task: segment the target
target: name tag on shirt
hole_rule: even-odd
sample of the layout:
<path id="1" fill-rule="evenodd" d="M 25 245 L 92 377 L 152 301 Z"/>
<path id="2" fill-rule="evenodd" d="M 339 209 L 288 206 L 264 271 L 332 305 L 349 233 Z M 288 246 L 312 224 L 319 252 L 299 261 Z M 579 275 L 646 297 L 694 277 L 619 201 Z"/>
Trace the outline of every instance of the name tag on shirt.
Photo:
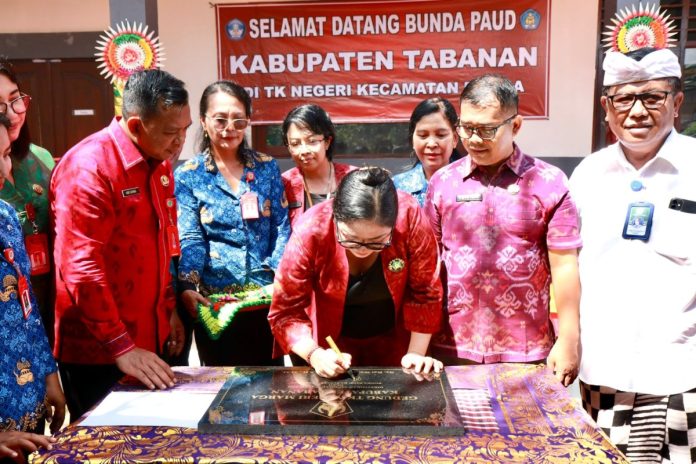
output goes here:
<path id="1" fill-rule="evenodd" d="M 482 193 L 474 193 L 472 194 L 467 194 L 457 195 L 456 197 L 456 201 L 459 202 L 467 202 L 478 201 L 482 201 L 483 197 Z"/>
<path id="2" fill-rule="evenodd" d="M 129 188 L 122 190 L 122 197 L 124 197 L 124 198 L 136 195 L 139 195 L 140 191 L 141 190 L 137 187 L 132 187 L 134 188 Z"/>
<path id="3" fill-rule="evenodd" d="M 31 302 L 29 290 L 29 285 L 26 277 L 20 274 L 18 281 L 18 290 L 19 298 L 25 320 L 29 318 L 33 308 Z"/>
<path id="4" fill-rule="evenodd" d="M 258 195 L 254 192 L 247 192 L 241 196 L 240 201 L 242 218 L 246 220 L 254 219 L 258 219 L 259 217 Z"/>
<path id="5" fill-rule="evenodd" d="M 36 234 L 32 234 L 25 237 L 25 245 L 31 266 L 31 275 L 39 275 L 48 273 L 50 269 L 48 249 L 48 241 L 46 233 L 38 233 Z"/>
<path id="6" fill-rule="evenodd" d="M 622 236 L 626 239 L 635 239 L 645 241 L 649 240 L 651 230 L 654 208 L 653 204 L 645 202 L 638 202 L 629 204 Z"/>

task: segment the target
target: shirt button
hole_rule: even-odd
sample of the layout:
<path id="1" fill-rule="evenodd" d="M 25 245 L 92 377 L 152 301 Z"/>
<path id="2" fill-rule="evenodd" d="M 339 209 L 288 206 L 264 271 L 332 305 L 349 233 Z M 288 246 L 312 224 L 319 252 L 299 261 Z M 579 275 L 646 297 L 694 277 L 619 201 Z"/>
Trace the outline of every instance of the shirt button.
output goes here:
<path id="1" fill-rule="evenodd" d="M 239 248 L 243 251 L 247 250 L 246 249 L 246 246 L 244 245 L 243 245 Z"/>
<path id="2" fill-rule="evenodd" d="M 488 211 L 489 213 L 493 213 L 494 209 L 493 211 L 493 208 L 489 208 Z"/>

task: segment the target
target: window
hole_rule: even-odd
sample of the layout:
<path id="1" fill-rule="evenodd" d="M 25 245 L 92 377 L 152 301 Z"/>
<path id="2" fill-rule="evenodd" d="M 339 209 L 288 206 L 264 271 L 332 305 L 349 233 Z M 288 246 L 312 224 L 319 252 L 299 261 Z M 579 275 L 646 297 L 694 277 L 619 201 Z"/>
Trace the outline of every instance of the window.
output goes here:
<path id="1" fill-rule="evenodd" d="M 408 123 L 373 123 L 371 124 L 336 124 L 337 135 L 334 155 L 338 160 L 342 157 L 359 158 L 379 158 L 388 157 L 404 158 L 408 157 L 411 150 L 411 146 L 408 134 Z M 269 126 L 255 126 L 253 130 L 253 143 L 255 148 L 260 151 L 279 158 L 285 158 L 290 157 L 287 149 L 283 144 L 280 124 Z"/>

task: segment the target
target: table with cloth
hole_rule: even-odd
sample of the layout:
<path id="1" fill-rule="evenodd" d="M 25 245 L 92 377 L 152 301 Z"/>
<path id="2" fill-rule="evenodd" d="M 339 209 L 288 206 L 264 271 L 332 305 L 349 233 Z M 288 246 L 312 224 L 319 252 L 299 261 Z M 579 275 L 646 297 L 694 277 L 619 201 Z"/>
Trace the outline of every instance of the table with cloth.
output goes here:
<path id="1" fill-rule="evenodd" d="M 82 427 L 79 422 L 73 423 L 57 435 L 58 441 L 52 450 L 33 455 L 31 463 L 95 462 L 154 462 L 169 463 L 192 462 L 313 462 L 408 463 L 415 462 L 520 463 L 628 463 L 602 433 L 545 366 L 521 364 L 493 364 L 488 365 L 446 367 L 447 374 L 466 429 L 459 437 L 390 437 L 388 427 L 381 436 L 261 436 L 202 434 L 191 428 L 174 427 L 114 426 Z M 222 385 L 233 368 L 199 368 L 176 368 L 177 381 L 190 383 L 187 388 L 215 388 Z"/>

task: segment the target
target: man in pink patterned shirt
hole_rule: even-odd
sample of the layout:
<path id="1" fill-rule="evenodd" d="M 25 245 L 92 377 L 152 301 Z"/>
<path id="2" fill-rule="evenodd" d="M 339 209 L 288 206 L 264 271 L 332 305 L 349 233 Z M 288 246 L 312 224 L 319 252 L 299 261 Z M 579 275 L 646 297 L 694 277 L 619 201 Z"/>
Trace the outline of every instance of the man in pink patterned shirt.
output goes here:
<path id="1" fill-rule="evenodd" d="M 457 129 L 468 156 L 441 169 L 431 179 L 424 208 L 440 244 L 447 291 L 447 321 L 441 333 L 432 340 L 433 354 L 447 364 L 509 362 L 546 362 L 563 384 L 568 385 L 576 378 L 579 361 L 579 330 L 578 313 L 580 289 L 576 252 L 581 245 L 576 208 L 568 192 L 566 176 L 557 168 L 521 152 L 514 140 L 522 125 L 522 118 L 518 113 L 518 96 L 514 84 L 500 75 L 484 75 L 469 82 L 460 96 L 460 121 Z M 554 283 L 555 301 L 560 319 L 557 339 L 549 317 L 550 285 L 552 279 Z"/>

